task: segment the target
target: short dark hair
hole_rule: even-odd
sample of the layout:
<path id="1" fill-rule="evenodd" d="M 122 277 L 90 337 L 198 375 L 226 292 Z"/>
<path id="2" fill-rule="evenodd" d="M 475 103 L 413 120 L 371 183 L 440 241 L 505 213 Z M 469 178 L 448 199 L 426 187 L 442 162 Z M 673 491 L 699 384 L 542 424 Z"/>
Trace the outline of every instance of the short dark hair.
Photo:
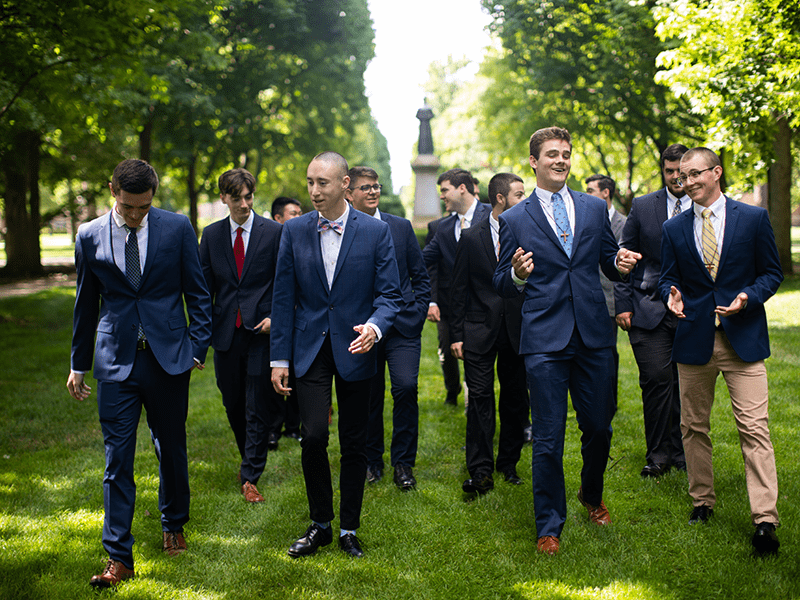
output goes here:
<path id="1" fill-rule="evenodd" d="M 117 195 L 121 190 L 133 194 L 142 194 L 152 189 L 154 195 L 159 183 L 157 174 L 151 165 L 145 161 L 138 159 L 126 159 L 119 163 L 113 171 L 111 184 L 113 192 Z"/>
<path id="2" fill-rule="evenodd" d="M 684 159 L 690 159 L 696 156 L 702 157 L 707 165 L 711 168 L 722 165 L 718 155 L 712 150 L 706 147 L 696 147 L 686 151 L 687 152 L 681 157 Z"/>
<path id="3" fill-rule="evenodd" d="M 512 182 L 523 182 L 522 178 L 515 174 L 505 172 L 496 174 L 490 179 L 488 187 L 488 192 L 491 204 L 494 207 L 497 203 L 497 195 L 499 194 L 505 197 L 509 195 Z"/>
<path id="4" fill-rule="evenodd" d="M 359 178 L 363 178 L 377 180 L 379 179 L 379 175 L 373 168 L 365 166 L 356 166 L 349 169 L 348 173 L 350 180 L 349 189 L 353 190 L 354 182 Z"/>
<path id="5" fill-rule="evenodd" d="M 335 165 L 341 176 L 343 178 L 348 175 L 349 168 L 346 159 L 339 153 L 332 151 L 323 151 L 314 157 L 311 162 L 320 161 Z"/>
<path id="6" fill-rule="evenodd" d="M 664 150 L 661 157 L 660 166 L 663 168 L 666 161 L 679 161 L 688 150 L 688 148 L 681 144 L 672 144 Z"/>
<path id="7" fill-rule="evenodd" d="M 614 180 L 610 177 L 606 175 L 599 174 L 595 174 L 585 179 L 586 184 L 597 181 L 598 183 L 598 187 L 602 190 L 609 190 L 609 194 L 610 198 L 613 198 L 615 193 L 616 188 L 616 184 Z"/>
<path id="8" fill-rule="evenodd" d="M 297 199 L 289 197 L 280 196 L 275 199 L 272 204 L 270 212 L 271 213 L 273 220 L 276 214 L 283 216 L 284 210 L 287 205 L 292 204 L 302 208 L 301 203 Z"/>
<path id="9" fill-rule="evenodd" d="M 473 178 L 470 172 L 466 170 L 458 168 L 454 168 L 442 173 L 437 180 L 437 185 L 441 185 L 443 181 L 449 181 L 453 187 L 457 188 L 464 184 L 466 189 L 469 193 L 474 195 L 474 191 Z"/>
<path id="10" fill-rule="evenodd" d="M 532 134 L 529 143 L 529 147 L 530 155 L 538 160 L 542 145 L 547 141 L 553 139 L 557 139 L 564 140 L 572 146 L 571 141 L 571 137 L 568 130 L 556 126 L 552 126 L 538 130 Z"/>
<path id="11" fill-rule="evenodd" d="M 251 193 L 255 192 L 256 181 L 254 176 L 247 170 L 243 168 L 237 168 L 226 171 L 219 177 L 218 186 L 220 193 L 224 195 L 239 196 L 245 186 L 249 189 Z"/>

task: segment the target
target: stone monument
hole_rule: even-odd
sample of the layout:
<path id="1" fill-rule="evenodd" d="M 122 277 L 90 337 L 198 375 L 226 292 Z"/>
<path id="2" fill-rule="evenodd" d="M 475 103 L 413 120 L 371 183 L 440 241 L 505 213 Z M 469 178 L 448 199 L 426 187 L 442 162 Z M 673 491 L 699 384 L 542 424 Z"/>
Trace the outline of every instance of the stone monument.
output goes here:
<path id="1" fill-rule="evenodd" d="M 424 226 L 431 220 L 443 215 L 436 182 L 441 164 L 434 153 L 430 121 L 434 115 L 427 103 L 417 111 L 416 118 L 420 120 L 418 148 L 418 154 L 410 164 L 415 176 L 415 187 L 413 221 L 416 227 Z"/>

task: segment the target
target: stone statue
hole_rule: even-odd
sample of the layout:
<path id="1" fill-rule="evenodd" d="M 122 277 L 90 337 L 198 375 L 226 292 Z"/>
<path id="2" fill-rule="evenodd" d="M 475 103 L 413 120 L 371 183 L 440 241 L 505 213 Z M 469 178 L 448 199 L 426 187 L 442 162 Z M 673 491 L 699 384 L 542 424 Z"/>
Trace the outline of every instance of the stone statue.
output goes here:
<path id="1" fill-rule="evenodd" d="M 430 121 L 434 116 L 430 107 L 425 102 L 425 105 L 417 111 L 416 118 L 420 120 L 419 138 L 418 145 L 418 153 L 421 155 L 433 155 L 433 145 Z"/>

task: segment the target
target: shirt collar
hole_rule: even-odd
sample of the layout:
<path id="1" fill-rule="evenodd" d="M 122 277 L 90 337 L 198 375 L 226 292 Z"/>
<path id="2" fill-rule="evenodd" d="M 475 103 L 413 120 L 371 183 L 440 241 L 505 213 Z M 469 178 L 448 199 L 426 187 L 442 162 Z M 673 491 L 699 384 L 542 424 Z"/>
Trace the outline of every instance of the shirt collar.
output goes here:
<path id="1" fill-rule="evenodd" d="M 376 210 L 374 215 L 371 215 L 375 218 L 379 220 L 381 219 L 381 213 L 379 209 L 379 208 L 376 207 Z"/>
<path id="2" fill-rule="evenodd" d="M 254 222 L 254 212 L 251 210 L 247 220 L 241 226 L 245 232 L 250 233 Z M 239 226 L 229 215 L 229 222 L 231 229 L 231 233 L 235 234 Z"/>
<path id="3" fill-rule="evenodd" d="M 708 207 L 703 207 L 701 204 L 693 203 L 695 214 L 698 218 L 702 218 L 702 213 L 706 208 L 710 208 L 712 212 L 712 216 L 716 217 L 720 217 L 724 213 L 725 203 L 725 198 L 724 194 L 720 194 L 719 198 L 715 201 Z"/>
<path id="4" fill-rule="evenodd" d="M 117 211 L 115 207 L 112 207 L 112 216 L 117 227 L 121 229 L 125 223 L 124 219 Z M 149 216 L 148 212 L 143 218 L 138 228 L 137 227 L 137 232 L 147 227 Z"/>
<path id="5" fill-rule="evenodd" d="M 495 218 L 494 214 L 490 212 L 489 219 L 490 227 L 494 232 L 499 233 L 499 220 Z"/>
<path id="6" fill-rule="evenodd" d="M 478 200 L 474 200 L 474 201 L 468 210 L 464 213 L 463 218 L 467 221 L 471 223 L 476 209 L 478 204 Z"/>
<path id="7" fill-rule="evenodd" d="M 551 204 L 553 192 L 548 191 L 541 188 L 537 186 L 535 189 L 536 196 L 547 205 Z M 562 199 L 566 199 L 569 195 L 568 189 L 565 184 L 558 193 L 561 195 Z"/>

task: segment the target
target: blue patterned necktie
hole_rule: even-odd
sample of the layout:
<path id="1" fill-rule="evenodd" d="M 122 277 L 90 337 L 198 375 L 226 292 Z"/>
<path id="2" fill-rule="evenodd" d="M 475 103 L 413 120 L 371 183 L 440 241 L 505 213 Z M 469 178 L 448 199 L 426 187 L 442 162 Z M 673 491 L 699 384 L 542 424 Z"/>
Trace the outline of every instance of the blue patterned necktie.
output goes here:
<path id="1" fill-rule="evenodd" d="M 559 240 L 567 256 L 571 258 L 572 244 L 572 233 L 568 217 L 564 200 L 559 193 L 552 193 L 552 204 L 555 222 L 557 226 Z"/>
<path id="2" fill-rule="evenodd" d="M 125 248 L 125 270 L 126 276 L 134 289 L 138 290 L 141 282 L 141 267 L 139 249 L 138 245 L 137 230 L 128 226 L 127 224 L 122 224 L 127 233 Z M 138 326 L 138 340 L 143 340 L 145 336 L 141 321 Z"/>
<path id="3" fill-rule="evenodd" d="M 322 232 L 329 229 L 333 229 L 337 233 L 341 235 L 343 231 L 342 224 L 336 221 L 330 221 L 325 218 L 320 216 L 318 222 L 318 227 L 317 225 L 318 232 Z"/>

